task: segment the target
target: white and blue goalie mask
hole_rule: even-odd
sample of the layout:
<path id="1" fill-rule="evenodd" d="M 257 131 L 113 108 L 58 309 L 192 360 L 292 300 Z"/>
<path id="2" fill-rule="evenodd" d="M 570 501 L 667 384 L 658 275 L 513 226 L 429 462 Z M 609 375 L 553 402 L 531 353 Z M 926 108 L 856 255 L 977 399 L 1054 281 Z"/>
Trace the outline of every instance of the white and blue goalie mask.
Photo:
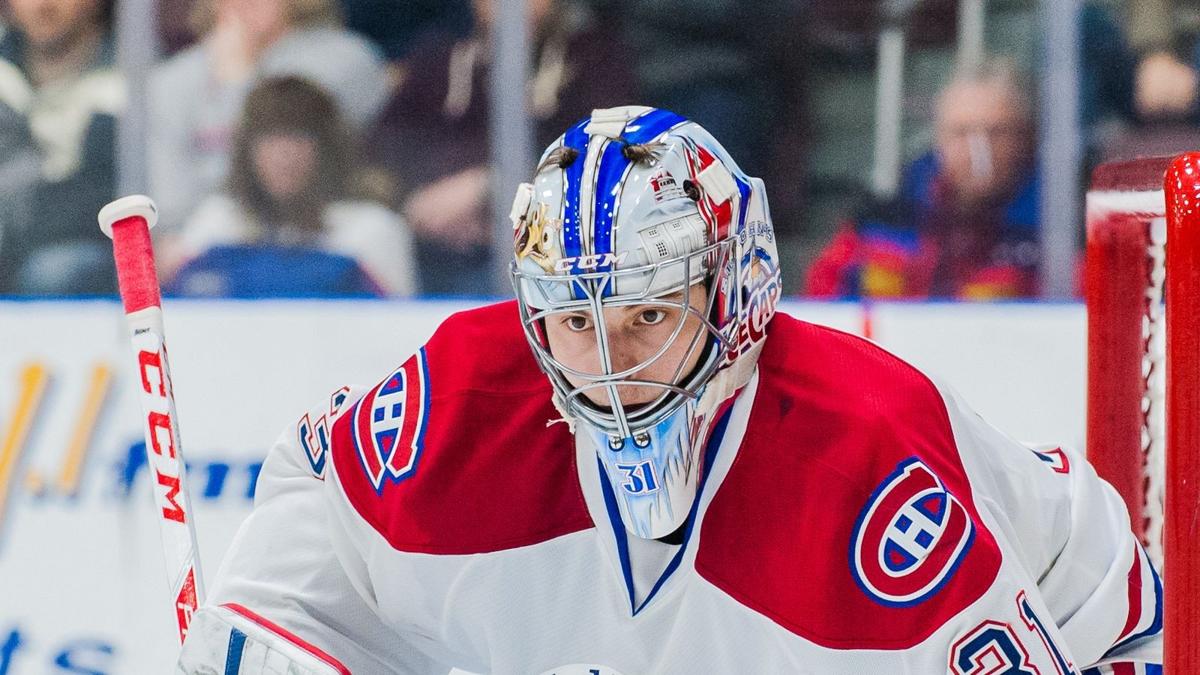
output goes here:
<path id="1" fill-rule="evenodd" d="M 698 487 L 704 446 L 718 409 L 749 380 L 781 290 L 775 239 L 762 180 L 746 176 L 711 135 L 698 125 L 670 112 L 642 106 L 598 110 L 571 128 L 544 152 L 532 182 L 519 186 L 512 210 L 515 253 L 512 273 L 525 333 L 539 364 L 552 383 L 556 405 L 577 433 L 592 439 L 617 499 L 626 528 L 638 537 L 655 538 L 670 534 L 685 521 Z M 589 328 L 596 346 L 586 366 L 556 358 L 546 334 L 546 323 L 567 318 Z M 605 321 L 632 312 L 654 318 L 669 315 L 671 323 L 654 331 L 662 344 L 640 345 L 635 359 L 620 349 Z"/>

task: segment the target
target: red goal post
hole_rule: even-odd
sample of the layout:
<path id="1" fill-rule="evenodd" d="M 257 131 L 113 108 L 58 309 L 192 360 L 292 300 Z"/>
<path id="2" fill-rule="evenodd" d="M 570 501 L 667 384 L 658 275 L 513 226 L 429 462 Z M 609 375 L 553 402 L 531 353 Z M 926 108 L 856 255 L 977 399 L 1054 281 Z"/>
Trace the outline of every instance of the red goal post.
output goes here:
<path id="1" fill-rule="evenodd" d="M 1200 152 L 1173 158 L 1154 158 L 1102 165 L 1094 172 L 1087 198 L 1088 414 L 1087 452 L 1097 471 L 1116 487 L 1129 507 L 1134 527 L 1165 574 L 1167 651 L 1164 664 L 1166 673 L 1200 673 L 1200 557 L 1195 553 L 1200 536 Z"/>

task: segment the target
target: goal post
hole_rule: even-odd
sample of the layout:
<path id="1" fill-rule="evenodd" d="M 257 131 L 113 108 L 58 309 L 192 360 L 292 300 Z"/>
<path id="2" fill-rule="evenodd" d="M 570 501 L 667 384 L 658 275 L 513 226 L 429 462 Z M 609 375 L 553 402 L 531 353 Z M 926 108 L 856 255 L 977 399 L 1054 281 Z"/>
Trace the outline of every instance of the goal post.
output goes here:
<path id="1" fill-rule="evenodd" d="M 1191 153 L 1174 159 L 1165 178 L 1168 243 L 1166 291 L 1166 358 L 1169 365 L 1166 378 L 1166 475 L 1168 479 L 1165 504 L 1166 514 L 1164 542 L 1167 561 L 1165 585 L 1169 588 L 1165 617 L 1166 625 L 1171 628 L 1167 638 L 1167 662 L 1174 673 L 1200 673 L 1200 643 L 1195 628 L 1200 622 L 1200 562 L 1196 554 L 1200 538 L 1200 362 L 1200 153 Z M 1190 636 L 1174 629 L 1185 626 Z"/>
<path id="2" fill-rule="evenodd" d="M 1151 158 L 1103 165 L 1094 172 L 1087 196 L 1087 247 L 1086 292 L 1088 331 L 1087 452 L 1097 471 L 1117 489 L 1129 507 L 1133 528 L 1165 575 L 1167 650 L 1165 664 L 1167 673 L 1200 673 L 1200 643 L 1193 626 L 1200 625 L 1200 568 L 1195 551 L 1200 533 L 1200 282 L 1200 152 L 1173 158 Z"/>

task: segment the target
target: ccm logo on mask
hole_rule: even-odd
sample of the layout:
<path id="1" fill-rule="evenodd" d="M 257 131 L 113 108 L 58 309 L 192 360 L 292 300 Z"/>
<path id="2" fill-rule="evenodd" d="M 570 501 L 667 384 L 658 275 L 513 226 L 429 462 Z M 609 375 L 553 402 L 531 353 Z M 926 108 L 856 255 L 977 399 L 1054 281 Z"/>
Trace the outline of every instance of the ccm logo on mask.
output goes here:
<path id="1" fill-rule="evenodd" d="M 622 265 L 628 254 L 627 252 L 597 254 L 566 258 L 560 259 L 555 265 L 555 271 L 560 272 L 567 272 L 573 269 L 582 270 L 594 270 L 604 266 Z"/>

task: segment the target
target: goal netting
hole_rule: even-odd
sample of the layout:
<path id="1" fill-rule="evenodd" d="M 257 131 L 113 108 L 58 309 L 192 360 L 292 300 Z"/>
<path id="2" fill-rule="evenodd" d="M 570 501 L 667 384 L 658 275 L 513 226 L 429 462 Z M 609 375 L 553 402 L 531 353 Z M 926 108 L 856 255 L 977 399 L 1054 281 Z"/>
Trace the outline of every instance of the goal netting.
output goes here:
<path id="1" fill-rule="evenodd" d="M 1089 459 L 1127 502 L 1135 531 L 1165 575 L 1170 673 L 1200 673 L 1200 640 L 1184 638 L 1200 618 L 1200 570 L 1194 549 L 1200 536 L 1200 380 L 1200 152 L 1173 158 L 1144 159 L 1103 165 L 1095 171 L 1087 197 L 1088 410 L 1087 443 Z"/>

